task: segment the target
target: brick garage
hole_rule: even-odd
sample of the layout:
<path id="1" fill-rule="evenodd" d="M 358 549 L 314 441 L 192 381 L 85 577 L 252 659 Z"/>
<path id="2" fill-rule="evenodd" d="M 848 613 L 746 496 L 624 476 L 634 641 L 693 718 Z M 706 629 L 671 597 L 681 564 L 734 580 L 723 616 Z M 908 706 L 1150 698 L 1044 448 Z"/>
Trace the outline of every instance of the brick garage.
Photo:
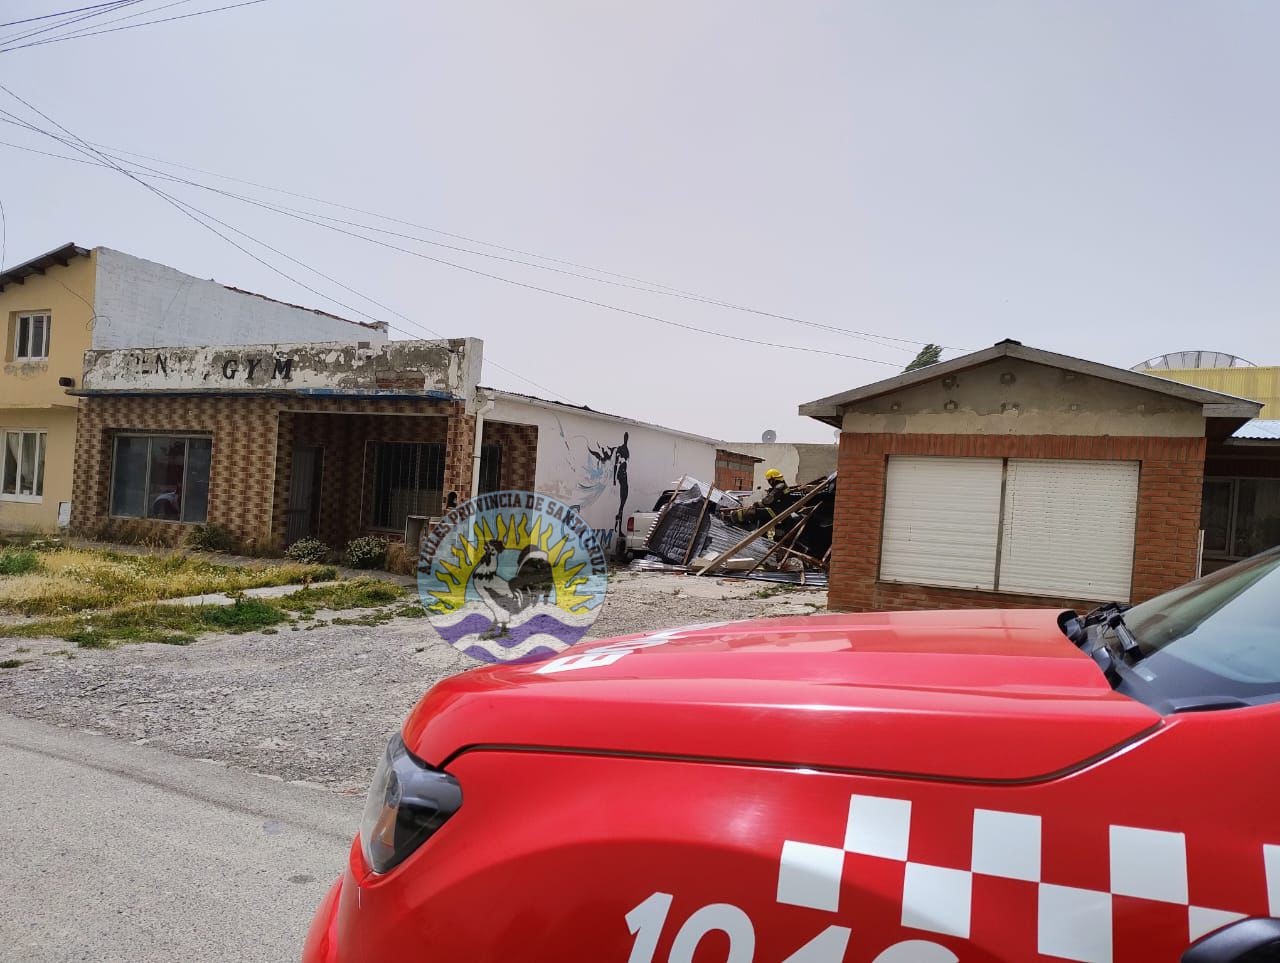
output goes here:
<path id="1" fill-rule="evenodd" d="M 854 611 L 959 607 L 1045 606 L 1083 608 L 1123 595 L 1136 603 L 1195 577 L 1207 445 L 1228 435 L 1259 410 L 1255 403 L 1004 341 L 995 347 L 802 406 L 799 411 L 842 429 L 830 575 L 831 607 Z M 1008 588 L 1032 582 L 1043 587 L 1035 592 Z"/>
<path id="2" fill-rule="evenodd" d="M 72 530 L 79 533 L 178 544 L 193 523 L 111 515 L 110 506 L 115 439 L 120 435 L 206 437 L 210 439 L 207 521 L 225 528 L 251 548 L 276 551 L 284 546 L 295 444 L 319 445 L 326 451 L 318 536 L 336 546 L 369 529 L 371 470 L 366 453 L 372 442 L 444 443 L 443 490 L 469 498 L 474 454 L 475 417 L 466 413 L 463 402 L 413 397 L 341 397 L 272 393 L 82 393 L 73 484 Z"/>
<path id="3" fill-rule="evenodd" d="M 1120 460 L 1139 462 L 1138 508 L 1134 543 L 1133 598 L 1142 601 L 1194 578 L 1206 439 L 1122 438 L 1063 436 L 1016 436 L 845 434 L 841 437 L 838 468 L 841 483 L 836 504 L 830 599 L 833 608 L 856 611 L 947 607 L 964 608 L 1050 605 L 1071 608 L 1090 607 L 1100 600 L 1022 595 L 878 581 L 887 460 L 892 455 L 995 458 Z"/>

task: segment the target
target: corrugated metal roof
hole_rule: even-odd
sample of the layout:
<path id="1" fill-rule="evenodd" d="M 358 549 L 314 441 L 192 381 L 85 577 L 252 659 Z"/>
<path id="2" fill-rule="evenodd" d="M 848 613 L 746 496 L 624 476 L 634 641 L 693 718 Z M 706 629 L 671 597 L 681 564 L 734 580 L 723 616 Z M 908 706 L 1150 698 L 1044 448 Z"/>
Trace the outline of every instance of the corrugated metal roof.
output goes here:
<path id="1" fill-rule="evenodd" d="M 1231 436 L 1236 439 L 1253 440 L 1280 440 L 1280 420 L 1255 419 L 1248 422 L 1240 428 Z"/>
<path id="2" fill-rule="evenodd" d="M 554 409 L 565 409 L 612 420 L 624 424 L 629 424 L 677 435 L 723 449 L 723 443 L 715 439 L 685 431 L 612 414 L 569 402 L 551 400 L 518 392 L 479 386 L 477 391 L 487 393 L 495 399 L 527 403 Z"/>

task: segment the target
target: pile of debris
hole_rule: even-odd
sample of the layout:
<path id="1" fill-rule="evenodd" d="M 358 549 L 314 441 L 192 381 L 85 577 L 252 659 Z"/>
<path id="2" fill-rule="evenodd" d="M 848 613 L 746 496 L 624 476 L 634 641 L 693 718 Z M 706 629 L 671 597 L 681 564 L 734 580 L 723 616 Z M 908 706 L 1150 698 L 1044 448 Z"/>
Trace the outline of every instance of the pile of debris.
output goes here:
<path id="1" fill-rule="evenodd" d="M 750 530 L 732 522 L 728 513 L 743 506 L 741 499 L 687 476 L 682 479 L 660 512 L 644 546 L 645 555 L 632 562 L 631 570 L 687 572 L 698 575 L 715 574 L 825 588 L 830 555 L 837 475 L 833 474 L 790 490 L 787 503 L 776 507 L 764 523 Z"/>

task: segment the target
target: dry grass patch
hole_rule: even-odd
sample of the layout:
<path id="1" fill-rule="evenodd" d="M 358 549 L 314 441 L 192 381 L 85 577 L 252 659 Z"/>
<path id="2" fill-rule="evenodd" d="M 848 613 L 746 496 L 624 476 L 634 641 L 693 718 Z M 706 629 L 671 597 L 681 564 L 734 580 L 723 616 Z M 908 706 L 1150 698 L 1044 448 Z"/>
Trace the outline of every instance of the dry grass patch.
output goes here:
<path id="1" fill-rule="evenodd" d="M 38 565 L 24 574 L 0 575 L 0 611 L 30 616 L 55 615 L 197 595 L 240 591 L 250 588 L 323 581 L 337 577 L 333 567 L 292 563 L 241 567 L 221 565 L 181 553 L 129 554 L 83 549 L 60 549 L 37 553 Z"/>
<path id="2" fill-rule="evenodd" d="M 313 616 L 320 610 L 373 609 L 373 613 L 351 620 L 334 620 L 334 624 L 378 625 L 402 613 L 406 591 L 398 586 L 366 578 L 308 588 L 277 598 L 239 598 L 232 604 L 191 606 L 153 603 L 67 615 L 9 626 L 0 626 L 0 638 L 63 638 L 83 648 L 112 648 L 124 643 L 157 643 L 183 645 L 193 642 L 199 634 L 214 632 L 237 634 L 256 631 L 276 632 L 275 626 Z M 403 603 L 393 610 L 392 603 Z"/>

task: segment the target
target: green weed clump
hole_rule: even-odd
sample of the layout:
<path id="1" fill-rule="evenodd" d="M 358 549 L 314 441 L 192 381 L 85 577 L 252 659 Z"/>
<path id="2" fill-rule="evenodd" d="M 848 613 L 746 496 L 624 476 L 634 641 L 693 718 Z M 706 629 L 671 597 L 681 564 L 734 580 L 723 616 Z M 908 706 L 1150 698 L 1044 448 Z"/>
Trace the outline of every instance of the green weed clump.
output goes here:
<path id="1" fill-rule="evenodd" d="M 298 562 L 316 564 L 326 562 L 332 554 L 331 548 L 325 543 L 315 538 L 308 537 L 297 540 L 285 550 L 286 557 Z"/>
<path id="2" fill-rule="evenodd" d="M 194 526 L 187 534 L 185 542 L 189 548 L 202 551 L 231 554 L 238 554 L 242 549 L 240 539 L 224 527 L 212 523 Z"/>
<path id="3" fill-rule="evenodd" d="M 28 549 L 6 548 L 0 551 L 0 576 L 9 576 L 24 575 L 36 571 L 40 566 L 39 556 L 36 551 Z"/>
<path id="4" fill-rule="evenodd" d="M 379 536 L 363 536 L 348 543 L 345 553 L 348 565 L 353 568 L 360 569 L 371 569 L 384 567 L 388 557 L 388 540 Z"/>
<path id="5" fill-rule="evenodd" d="M 146 605 L 82 616 L 72 616 L 7 627 L 3 634 L 30 637 L 62 637 L 82 648 L 112 648 L 123 643 L 154 643 L 184 645 L 194 642 L 198 634 L 211 631 L 238 634 L 276 625 L 289 619 L 287 615 L 264 600 L 246 598 L 225 606 Z"/>
<path id="6" fill-rule="evenodd" d="M 310 617 L 322 609 L 336 610 L 370 608 L 377 608 L 403 599 L 406 591 L 398 585 L 373 579 L 364 578 L 351 581 L 305 588 L 286 596 L 271 600 L 273 604 L 285 610 Z"/>

